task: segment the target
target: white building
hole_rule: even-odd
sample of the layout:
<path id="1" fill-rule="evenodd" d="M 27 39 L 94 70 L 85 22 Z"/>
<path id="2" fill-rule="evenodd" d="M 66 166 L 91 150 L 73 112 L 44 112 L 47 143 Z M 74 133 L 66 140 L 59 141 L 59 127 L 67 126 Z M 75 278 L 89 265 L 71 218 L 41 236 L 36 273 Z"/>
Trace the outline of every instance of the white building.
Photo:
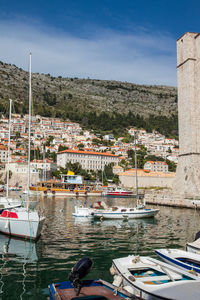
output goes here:
<path id="1" fill-rule="evenodd" d="M 166 162 L 160 161 L 147 161 L 144 165 L 144 169 L 147 170 L 149 170 L 155 172 L 168 172 L 168 166 Z"/>
<path id="2" fill-rule="evenodd" d="M 28 174 L 28 163 L 23 161 L 18 161 L 16 162 L 10 162 L 9 167 L 9 169 L 12 173 L 17 174 L 15 173 L 20 174 Z M 32 165 L 30 168 L 30 173 L 38 173 L 39 175 L 39 171 L 38 169 L 33 167 Z M 7 163 L 5 168 L 6 170 L 7 172 L 8 167 Z"/>
<path id="3" fill-rule="evenodd" d="M 70 163 L 74 163 L 78 162 L 81 165 L 83 169 L 97 171 L 95 170 L 100 170 L 104 169 L 105 165 L 107 165 L 111 163 L 114 163 L 114 165 L 118 164 L 119 160 L 118 156 L 108 153 L 95 152 L 85 151 L 80 151 L 74 150 L 68 149 L 70 150 L 65 150 L 57 153 L 57 166 L 60 167 L 58 166 L 65 168 L 67 163 L 72 162 Z"/>
<path id="4" fill-rule="evenodd" d="M 57 167 L 56 163 L 55 163 L 50 160 L 46 159 L 44 160 L 34 160 L 30 162 L 31 167 L 34 167 L 32 168 L 48 171 L 54 171 L 58 168 Z"/>

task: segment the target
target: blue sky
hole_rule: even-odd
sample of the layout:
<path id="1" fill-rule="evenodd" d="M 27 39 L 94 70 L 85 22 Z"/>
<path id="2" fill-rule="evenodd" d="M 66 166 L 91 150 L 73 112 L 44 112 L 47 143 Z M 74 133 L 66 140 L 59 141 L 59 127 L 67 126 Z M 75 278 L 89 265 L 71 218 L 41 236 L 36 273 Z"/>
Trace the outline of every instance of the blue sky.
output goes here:
<path id="1" fill-rule="evenodd" d="M 200 1 L 194 0 L 189 1 L 181 0 L 85 0 L 26 1 L 0 0 L 0 61 L 14 64 L 28 70 L 28 54 L 30 50 L 33 56 L 32 65 L 33 72 L 48 73 L 55 76 L 106 79 L 119 80 L 143 84 L 176 85 L 176 41 L 184 32 L 191 31 L 200 32 L 200 20 L 199 16 L 200 6 Z"/>

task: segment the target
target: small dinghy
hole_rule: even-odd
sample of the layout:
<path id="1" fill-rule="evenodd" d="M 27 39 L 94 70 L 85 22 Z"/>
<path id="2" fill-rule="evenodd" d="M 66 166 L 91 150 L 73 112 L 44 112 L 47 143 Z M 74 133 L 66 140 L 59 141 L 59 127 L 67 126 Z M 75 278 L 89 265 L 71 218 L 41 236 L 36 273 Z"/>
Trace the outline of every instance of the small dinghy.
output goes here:
<path id="1" fill-rule="evenodd" d="M 149 257 L 142 257 L 132 255 L 122 258 L 114 259 L 111 269 L 110 268 L 111 273 L 114 277 L 113 285 L 124 288 L 128 286 L 132 288 L 132 294 L 143 299 L 151 299 L 155 300 L 160 299 L 193 300 L 200 299 L 200 278 L 192 273 L 186 272 L 182 270 L 160 261 Z M 194 293 L 191 293 L 191 285 L 195 283 Z M 187 285 L 190 286 L 190 288 L 187 288 Z M 189 289 L 190 291 L 189 295 L 188 293 Z"/>
<path id="2" fill-rule="evenodd" d="M 127 299 L 138 299 L 132 297 L 128 292 L 124 291 L 119 291 L 119 289 L 112 285 L 102 280 L 85 280 L 81 281 L 81 279 L 85 277 L 90 271 L 92 267 L 93 263 L 91 259 L 86 257 L 82 259 L 78 262 L 76 264 L 72 270 L 69 276 L 69 281 L 62 282 L 58 283 L 53 283 L 49 285 L 49 300 L 69 300 L 73 299 L 74 300 L 79 299 L 102 300 L 109 299 L 114 300 Z"/>
<path id="3" fill-rule="evenodd" d="M 175 249 L 156 249 L 155 252 L 158 256 L 162 258 L 164 261 L 173 265 L 184 270 L 192 272 L 195 274 L 200 276 L 200 255 L 198 254 L 188 252 L 183 250 Z"/>

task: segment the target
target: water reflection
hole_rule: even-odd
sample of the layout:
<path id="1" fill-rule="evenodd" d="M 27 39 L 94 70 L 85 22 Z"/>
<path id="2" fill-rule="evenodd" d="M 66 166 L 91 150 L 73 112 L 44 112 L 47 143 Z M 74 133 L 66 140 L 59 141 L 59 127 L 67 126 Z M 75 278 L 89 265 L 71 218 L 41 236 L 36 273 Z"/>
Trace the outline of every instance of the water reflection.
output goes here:
<path id="1" fill-rule="evenodd" d="M 13 260 L 23 262 L 33 262 L 38 260 L 37 254 L 36 251 L 36 244 L 30 241 L 26 241 L 18 239 L 15 239 L 4 235 L 0 235 L 0 254 L 7 260 Z"/>
<path id="2" fill-rule="evenodd" d="M 184 248 L 187 242 L 193 240 L 196 232 L 200 229 L 200 223 L 199 212 L 194 210 L 165 207 L 160 207 L 159 215 L 154 218 L 149 219 L 123 220 L 112 220 L 94 221 L 72 217 L 74 206 L 78 201 L 88 206 L 102 199 L 99 198 L 89 198 L 85 199 L 48 197 L 45 197 L 40 200 L 40 207 L 44 210 L 46 217 L 41 238 L 36 244 L 10 239 L 5 236 L 0 236 L 0 251 L 1 255 L 0 276 L 0 291 L 2 291 L 2 299 L 46 299 L 48 292 L 48 283 L 53 282 L 66 280 L 67 276 L 75 262 L 84 256 L 90 256 L 94 261 L 94 266 L 89 278 L 103 278 L 109 281 L 112 279 L 109 273 L 109 268 L 113 259 L 119 257 L 126 256 L 130 254 L 153 255 L 153 250 L 157 248 L 175 247 Z M 108 205 L 134 205 L 134 199 L 113 199 L 104 199 Z"/>
<path id="3" fill-rule="evenodd" d="M 18 289 L 20 285 L 20 292 L 18 295 L 18 299 L 23 299 L 23 296 L 26 292 L 26 283 L 28 275 L 27 270 L 27 265 L 31 263 L 35 263 L 38 259 L 36 248 L 36 244 L 30 241 L 26 241 L 9 237 L 4 235 L 0 235 L 0 253 L 1 257 L 0 278 L 0 295 L 6 295 L 8 291 L 6 290 L 7 286 L 7 277 L 11 275 L 12 273 L 16 273 L 16 268 L 18 269 L 17 273 L 20 272 L 22 276 L 19 282 L 17 279 L 19 284 Z M 13 294 L 16 293 L 12 289 Z M 12 267 L 11 265 L 12 262 Z"/>

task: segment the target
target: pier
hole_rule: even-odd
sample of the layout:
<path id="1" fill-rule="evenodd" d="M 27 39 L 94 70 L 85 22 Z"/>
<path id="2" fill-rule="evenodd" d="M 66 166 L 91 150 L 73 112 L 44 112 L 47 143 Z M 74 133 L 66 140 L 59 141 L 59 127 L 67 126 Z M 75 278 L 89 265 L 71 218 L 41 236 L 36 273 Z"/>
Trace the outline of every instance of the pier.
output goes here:
<path id="1" fill-rule="evenodd" d="M 150 204 L 157 205 L 175 207 L 181 208 L 200 209 L 200 196 L 197 200 L 197 198 L 188 199 L 190 198 L 181 198 L 181 196 L 174 193 L 172 190 L 167 189 L 165 190 L 159 190 L 161 191 L 155 190 L 149 190 L 145 191 L 145 198 L 146 204 Z"/>

